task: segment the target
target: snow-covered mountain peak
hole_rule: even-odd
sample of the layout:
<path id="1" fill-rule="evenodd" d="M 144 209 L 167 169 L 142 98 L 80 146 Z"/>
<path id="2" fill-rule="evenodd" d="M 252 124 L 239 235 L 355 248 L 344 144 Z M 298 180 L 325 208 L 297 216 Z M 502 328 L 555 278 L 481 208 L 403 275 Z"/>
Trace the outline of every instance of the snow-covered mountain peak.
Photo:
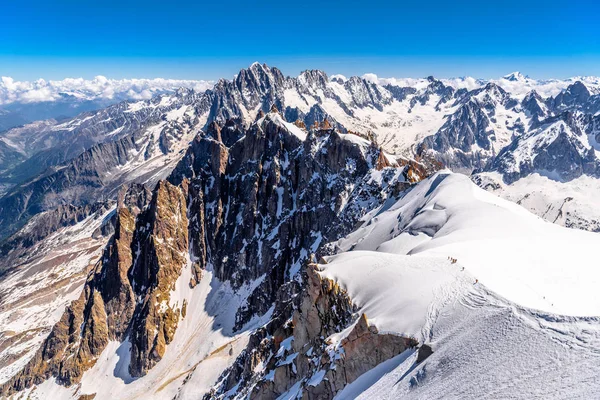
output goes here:
<path id="1" fill-rule="evenodd" d="M 306 70 L 301 72 L 297 79 L 299 84 L 311 90 L 312 91 L 325 90 L 329 82 L 329 78 L 325 72 L 320 70 Z"/>
<path id="2" fill-rule="evenodd" d="M 529 79 L 529 77 L 524 75 L 520 72 L 518 71 L 513 72 L 513 73 L 503 76 L 503 79 L 514 82 L 523 82 Z"/>
<path id="3" fill-rule="evenodd" d="M 591 95 L 591 93 L 587 86 L 582 82 L 578 80 L 568 86 L 563 92 L 566 95 L 573 98 L 577 101 L 582 103 L 586 101 Z"/>
<path id="4" fill-rule="evenodd" d="M 265 92 L 271 85 L 279 84 L 285 79 L 281 71 L 275 67 L 270 67 L 266 64 L 260 64 L 255 62 L 247 69 L 242 69 L 236 76 L 235 80 L 239 87 L 255 86 Z"/>
<path id="5" fill-rule="evenodd" d="M 523 99 L 521 102 L 521 106 L 526 113 L 530 117 L 539 119 L 548 117 L 551 113 L 546 102 L 540 95 L 536 90 L 531 90 Z"/>
<path id="6" fill-rule="evenodd" d="M 578 80 L 573 83 L 573 84 L 569 85 L 565 91 L 570 93 L 574 95 L 577 95 L 581 93 L 588 95 L 590 94 L 589 90 L 583 82 L 579 80 Z"/>
<path id="7" fill-rule="evenodd" d="M 347 81 L 347 77 L 341 74 L 335 74 L 330 76 L 330 80 L 337 83 L 342 84 L 346 81 Z"/>
<path id="8" fill-rule="evenodd" d="M 530 100 L 534 99 L 538 101 L 543 101 L 543 99 L 541 95 L 534 89 L 533 89 L 527 93 L 524 98 L 524 101 L 530 101 Z"/>
<path id="9" fill-rule="evenodd" d="M 508 97 L 508 92 L 503 88 L 499 85 L 493 82 L 488 82 L 483 88 L 478 91 L 474 91 L 474 93 L 482 93 L 489 96 L 496 101 L 502 101 Z"/>
<path id="10" fill-rule="evenodd" d="M 600 274 L 592 265 L 595 258 L 592 243 L 600 244 L 600 236 L 593 233 L 571 230 L 546 222 L 513 203 L 499 198 L 478 187 L 466 176 L 442 171 L 422 182 L 412 191 L 385 211 L 378 213 L 371 219 L 366 219 L 361 228 L 335 244 L 342 250 L 365 250 L 416 256 L 449 256 L 457 258 L 462 266 L 495 292 L 524 306 L 552 312 L 574 315 L 596 315 L 600 313 L 600 301 L 592 298 L 592 286 L 600 282 Z M 567 264 L 578 269 L 577 276 L 586 276 L 586 290 L 582 290 L 582 281 L 567 283 L 567 277 L 573 272 L 562 267 Z M 512 251 L 497 251 L 499 243 Z M 567 260 L 572 256 L 578 261 L 572 264 Z M 564 245 L 575 251 L 564 252 Z M 411 240 L 413 247 L 406 247 Z M 553 279 L 538 279 L 543 276 Z M 397 237 L 406 238 L 405 242 Z"/>

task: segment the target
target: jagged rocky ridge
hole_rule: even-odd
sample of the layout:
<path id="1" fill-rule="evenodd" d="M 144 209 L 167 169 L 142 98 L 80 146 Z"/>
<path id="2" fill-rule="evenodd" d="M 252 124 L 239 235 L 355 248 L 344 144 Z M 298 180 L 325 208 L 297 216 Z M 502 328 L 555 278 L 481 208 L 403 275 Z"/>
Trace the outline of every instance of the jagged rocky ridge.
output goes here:
<path id="1" fill-rule="evenodd" d="M 553 98 L 543 99 L 533 90 L 519 102 L 503 89 L 495 84 L 489 84 L 482 88 L 465 93 L 455 101 L 456 111 L 448 117 L 445 123 L 435 135 L 425 138 L 419 146 L 418 153 L 430 152 L 440 161 L 452 169 L 469 173 L 481 171 L 496 171 L 502 173 L 507 184 L 535 172 L 553 172 L 561 179 L 570 180 L 583 175 L 598 176 L 597 167 L 600 160 L 596 153 L 598 146 L 598 120 L 589 111 L 597 95 L 592 96 L 581 82 L 576 82 Z"/>
<path id="2" fill-rule="evenodd" d="M 303 121 L 305 127 L 328 120 L 332 126 L 344 133 L 347 129 L 317 103 L 305 111 L 285 105 L 284 92 L 291 90 L 312 99 L 316 91 L 326 89 L 326 95 L 334 99 L 352 116 L 352 107 L 380 107 L 391 99 L 384 89 L 358 78 L 343 84 L 352 95 L 352 104 L 346 105 L 332 89 L 327 89 L 328 76 L 320 71 L 307 71 L 298 78 L 287 78 L 277 69 L 256 63 L 246 70 L 242 70 L 233 81 L 220 80 L 214 88 L 201 94 L 189 89 L 182 89 L 171 95 L 162 95 L 147 101 L 120 103 L 96 112 L 86 113 L 60 124 L 50 121 L 32 124 L 0 134 L 0 143 L 9 145 L 10 150 L 2 159 L 6 162 L 4 176 L 0 181 L 15 185 L 0 200 L 0 211 L 17 210 L 11 213 L 1 212 L 4 218 L 0 223 L 0 237 L 14 232 L 32 216 L 61 204 L 81 205 L 93 198 L 110 198 L 121 184 L 131 182 L 155 183 L 157 178 L 165 178 L 169 170 L 159 173 L 165 163 L 170 169 L 187 142 L 201 129 L 206 129 L 211 121 L 219 121 L 222 125 L 228 120 L 238 119 L 241 125 L 248 126 L 258 110 L 269 111 L 272 104 L 282 108 L 288 119 Z"/>
<path id="3" fill-rule="evenodd" d="M 70 160 L 99 143 L 117 140 L 159 123 L 164 119 L 165 113 L 193 103 L 198 95 L 193 90 L 181 88 L 176 93 L 157 96 L 150 100 L 137 102 L 126 101 L 95 111 L 86 112 L 68 120 L 59 122 L 52 120 L 36 122 L 0 133 L 1 143 L 7 143 L 14 154 L 25 159 L 22 164 L 2 163 L 0 167 L 2 181 L 6 181 L 19 183 L 37 175 L 47 168 Z"/>
<path id="4" fill-rule="evenodd" d="M 79 298 L 69 306 L 39 350 L 25 368 L 2 386 L 4 394 L 29 387 L 51 377 L 66 386 L 78 382 L 111 340 L 131 343 L 129 371 L 132 376 L 142 376 L 161 359 L 177 328 L 178 321 L 186 315 L 186 304 L 174 303 L 173 291 L 184 267 L 188 264 L 192 271 L 188 284 L 192 288 L 202 279 L 203 269 L 210 268 L 219 280 L 229 282 L 234 289 L 253 282 L 254 289 L 236 312 L 236 329 L 241 329 L 253 316 L 266 314 L 275 305 L 283 310 L 277 318 L 282 318 L 293 309 L 280 303 L 287 293 L 302 290 L 300 272 L 310 253 L 318 251 L 321 245 L 351 231 L 358 218 L 385 200 L 404 191 L 425 172 L 424 167 L 412 162 L 400 168 L 376 144 L 353 134 L 342 134 L 333 130 L 305 131 L 287 122 L 275 109 L 262 116 L 246 131 L 232 120 L 221 126 L 215 123 L 196 137 L 167 181 L 159 181 L 151 197 L 139 196 L 141 187 L 133 186 L 122 196 L 116 211 L 114 234 L 97 265 L 90 274 Z M 222 139 L 243 135 L 228 147 Z M 394 351 L 416 343 L 402 342 Z"/>
<path id="5" fill-rule="evenodd" d="M 248 347 L 238 358 L 233 366 L 223 373 L 219 383 L 211 392 L 205 395 L 204 399 L 221 398 L 235 398 L 266 399 L 277 398 L 298 385 L 297 396 L 309 399 L 332 399 L 347 385 L 353 382 L 361 375 L 383 362 L 396 356 L 408 349 L 417 347 L 419 343 L 413 338 L 379 332 L 376 326 L 370 325 L 366 314 L 359 314 L 347 294 L 336 282 L 320 276 L 317 264 L 307 264 L 303 277 L 306 283 L 298 296 L 279 297 L 276 306 L 276 318 L 253 334 Z M 325 339 L 345 330 L 347 335 L 339 342 L 333 343 Z M 419 348 L 421 363 L 430 353 L 430 346 L 424 345 Z"/>
<path id="6" fill-rule="evenodd" d="M 67 163 L 57 167 L 50 168 L 40 175 L 14 187 L 0 199 L 0 233 L 5 235 L 19 228 L 31 217 L 41 212 L 66 204 L 80 206 L 93 202 L 113 199 L 121 186 L 133 182 L 145 183 L 152 186 L 158 180 L 167 176 L 177 161 L 178 153 L 184 149 L 187 141 L 193 137 L 197 131 L 198 118 L 191 112 L 170 120 L 160 120 L 164 116 L 163 112 L 156 111 L 160 122 L 150 128 L 135 128 L 133 133 L 111 141 L 96 144 Z M 182 104 L 181 109 L 185 112 L 189 107 Z"/>
<path id="7" fill-rule="evenodd" d="M 50 121 L 36 123 L 1 134 L 0 146 L 6 146 L 18 160 L 51 167 L 27 181 L 16 185 L 0 198 L 0 236 L 6 237 L 26 224 L 30 217 L 56 215 L 79 215 L 66 224 L 78 221 L 98 201 L 107 204 L 114 200 L 122 184 L 137 182 L 153 187 L 157 181 L 168 176 L 186 152 L 186 148 L 200 130 L 210 131 L 211 121 L 219 121 L 221 139 L 227 150 L 244 135 L 257 110 L 269 111 L 272 102 L 278 105 L 287 121 L 311 128 L 326 123 L 340 132 L 359 131 L 391 152 L 416 145 L 417 159 L 433 168 L 439 167 L 431 158 L 443 161 L 451 169 L 499 174 L 492 179 L 477 173 L 472 179 L 492 191 L 539 173 L 560 182 L 598 175 L 598 118 L 592 114 L 598 102 L 597 89 L 576 81 L 556 96 L 544 97 L 534 90 L 521 98 L 503 85 L 490 83 L 473 90 L 453 87 L 450 83 L 431 77 L 424 79 L 421 86 L 405 87 L 391 85 L 381 86 L 363 79 L 330 79 L 322 71 L 306 71 L 296 78 L 284 77 L 279 70 L 255 63 L 230 81 L 223 80 L 213 89 L 205 93 L 183 90 L 147 101 L 122 103 L 96 112 L 86 113 L 60 124 Z M 526 206 L 529 196 L 535 212 L 551 221 L 583 229 L 598 230 L 600 217 L 590 214 L 573 195 L 558 196 L 547 206 L 536 208 L 538 201 L 529 192 L 514 199 Z M 62 225 L 51 222 L 33 223 L 36 233 L 32 235 L 25 230 L 4 242 L 3 249 L 19 248 L 0 261 L 3 270 L 7 271 L 23 264 L 20 256 L 44 241 L 43 236 Z M 44 151 L 62 146 L 70 152 L 67 158 L 80 151 L 86 151 L 63 163 L 63 155 L 48 163 L 43 160 Z M 519 75 L 505 78 L 510 84 L 526 85 Z M 104 225 L 105 234 L 110 234 L 111 224 Z M 31 148 L 31 153 L 17 151 Z M 424 122 L 434 120 L 430 127 Z"/>
<path id="8" fill-rule="evenodd" d="M 0 376 L 5 380 L 19 370 L 34 354 L 40 344 L 58 321 L 63 310 L 73 300 L 79 297 L 88 274 L 102 255 L 102 249 L 114 231 L 116 220 L 115 206 L 120 208 L 126 205 L 136 212 L 146 204 L 151 194 L 148 188 L 141 185 L 133 185 L 120 191 L 116 204 L 112 201 L 79 207 L 67 206 L 42 213 L 31 219 L 25 227 L 4 244 L 0 261 L 0 269 L 4 275 L 0 285 L 0 317 L 2 328 L 0 332 L 0 356 L 1 362 Z"/>
<path id="9" fill-rule="evenodd" d="M 201 128 L 206 130 L 213 120 L 221 124 L 234 119 L 237 125 L 247 128 L 259 110 L 267 112 L 274 103 L 287 120 L 311 127 L 324 121 L 341 132 L 354 131 L 375 137 L 388 152 L 433 157 L 454 170 L 464 172 L 497 171 L 505 175 L 509 183 L 515 176 L 494 161 L 503 150 L 516 145 L 515 141 L 564 112 L 572 112 L 590 119 L 598 109 L 600 96 L 577 80 L 557 96 L 544 98 L 534 91 L 522 98 L 514 95 L 496 83 L 489 83 L 473 90 L 458 88 L 429 76 L 419 87 L 382 86 L 362 78 L 330 79 L 323 71 L 306 70 L 297 77 L 286 77 L 276 68 L 256 63 L 235 76 L 233 80 L 220 80 L 213 88 L 201 94 L 185 89 L 146 101 L 120 103 L 99 111 L 86 113 L 60 124 L 50 121 L 35 123 L 0 134 L 0 147 L 6 147 L 1 156 L 3 173 L 0 182 L 12 187 L 0 199 L 0 209 L 4 218 L 0 222 L 0 238 L 15 233 L 33 215 L 64 204 L 85 205 L 92 198 L 108 199 L 115 197 L 115 187 L 131 182 L 155 184 L 158 179 L 165 178 L 181 156 L 187 144 Z M 561 162 L 554 168 L 562 179 L 573 179 L 571 162 Z M 581 141 L 588 152 L 586 164 L 599 158 L 591 148 L 598 149 L 597 141 Z M 582 130 L 596 132 L 590 138 L 597 137 L 598 127 L 589 121 Z M 507 76 L 505 81 L 514 85 L 524 79 Z M 232 132 L 232 136 L 223 138 L 228 145 L 240 135 Z M 533 163 L 522 175 L 541 170 Z M 561 141 L 554 148 L 562 149 Z"/>
<path id="10" fill-rule="evenodd" d="M 534 172 L 543 172 L 557 175 L 558 179 L 571 180 L 585 174 L 596 178 L 600 178 L 600 160 L 597 155 L 596 145 L 600 137 L 596 127 L 600 119 L 596 116 L 585 115 L 578 112 L 566 111 L 558 115 L 550 117 L 532 124 L 532 130 L 516 139 L 501 151 L 491 164 L 489 170 L 498 171 L 502 173 L 506 182 L 511 183 Z"/>
<path id="11" fill-rule="evenodd" d="M 351 195 L 354 185 L 371 170 L 387 168 L 391 163 L 379 147 L 355 135 L 332 132 L 314 132 L 308 135 L 300 129 L 288 123 L 275 111 L 261 118 L 249 129 L 244 137 L 228 148 L 221 143 L 219 129 L 214 125 L 209 130 L 212 134 L 196 139 L 170 179 L 174 184 L 189 178 L 190 210 L 198 210 L 189 233 L 196 239 L 193 249 L 193 256 L 203 261 L 209 253 L 217 278 L 230 281 L 235 289 L 248 282 L 257 280 L 260 284 L 250 297 L 247 305 L 238 311 L 238 327 L 242 326 L 253 314 L 266 312 L 274 300 L 277 289 L 288 279 L 295 275 L 304 259 L 330 236 L 335 236 L 350 226 L 343 211 L 347 212 L 345 198 Z M 331 220 L 340 220 L 339 224 L 330 224 Z"/>

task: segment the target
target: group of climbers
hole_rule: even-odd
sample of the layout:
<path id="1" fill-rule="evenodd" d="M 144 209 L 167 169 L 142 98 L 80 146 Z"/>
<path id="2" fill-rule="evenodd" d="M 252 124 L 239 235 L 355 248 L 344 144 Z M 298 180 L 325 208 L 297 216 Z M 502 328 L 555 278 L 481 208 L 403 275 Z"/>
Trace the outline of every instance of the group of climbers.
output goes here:
<path id="1" fill-rule="evenodd" d="M 449 256 L 446 258 L 452 263 L 450 264 L 455 264 L 457 263 L 457 259 Z M 474 285 L 478 283 L 478 279 L 475 279 Z M 461 271 L 464 271 L 464 265 L 461 269 Z"/>

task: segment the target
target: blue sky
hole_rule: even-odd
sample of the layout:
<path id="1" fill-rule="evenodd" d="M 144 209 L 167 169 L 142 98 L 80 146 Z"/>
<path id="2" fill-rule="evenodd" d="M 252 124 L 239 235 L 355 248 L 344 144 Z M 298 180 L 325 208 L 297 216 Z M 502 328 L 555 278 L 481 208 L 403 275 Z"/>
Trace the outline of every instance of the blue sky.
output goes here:
<path id="1" fill-rule="evenodd" d="M 331 73 L 358 75 L 370 72 L 383 76 L 434 76 L 445 77 L 469 75 L 484 78 L 496 77 L 518 70 L 535 78 L 564 77 L 576 75 L 600 75 L 600 5 L 595 1 L 442 1 L 340 1 L 309 0 L 296 2 L 276 1 L 173 1 L 54 0 L 50 1 L 6 0 L 0 8 L 0 75 L 23 79 L 107 76 L 112 78 L 155 77 L 190 79 L 213 79 L 229 77 L 255 60 L 277 66 L 286 74 L 293 75 L 306 68 L 319 68 Z"/>

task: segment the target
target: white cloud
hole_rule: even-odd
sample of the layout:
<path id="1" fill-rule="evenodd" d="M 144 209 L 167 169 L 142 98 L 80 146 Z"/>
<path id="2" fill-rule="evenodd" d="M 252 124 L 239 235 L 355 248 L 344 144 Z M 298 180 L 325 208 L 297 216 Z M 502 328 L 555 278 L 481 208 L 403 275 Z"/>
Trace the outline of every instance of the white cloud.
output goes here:
<path id="1" fill-rule="evenodd" d="M 329 77 L 330 80 L 335 80 L 333 79 L 341 80 L 343 82 L 347 81 L 347 77 L 341 74 L 334 74 Z"/>
<path id="2" fill-rule="evenodd" d="M 214 83 L 210 81 L 198 80 L 178 80 L 158 78 L 154 79 L 125 79 L 119 80 L 107 78 L 103 76 L 97 76 L 91 80 L 86 80 L 82 78 L 69 78 L 59 81 L 48 81 L 41 79 L 34 81 L 16 81 L 10 77 L 0 77 L 0 105 L 6 105 L 12 103 L 28 103 L 50 101 L 56 101 L 64 95 L 69 95 L 85 100 L 94 100 L 105 99 L 109 100 L 142 99 L 147 99 L 156 94 L 175 90 L 180 87 L 190 88 L 200 92 L 212 87 Z"/>
<path id="3" fill-rule="evenodd" d="M 370 82 L 377 84 L 379 83 L 379 80 L 377 75 L 373 73 L 367 73 L 363 75 L 362 78 Z"/>
<path id="4" fill-rule="evenodd" d="M 482 86 L 483 82 L 479 80 L 472 77 L 466 77 L 462 78 L 458 78 L 443 79 L 441 80 L 447 85 L 452 86 L 457 89 L 463 88 L 469 90 L 473 90 L 478 88 Z"/>

